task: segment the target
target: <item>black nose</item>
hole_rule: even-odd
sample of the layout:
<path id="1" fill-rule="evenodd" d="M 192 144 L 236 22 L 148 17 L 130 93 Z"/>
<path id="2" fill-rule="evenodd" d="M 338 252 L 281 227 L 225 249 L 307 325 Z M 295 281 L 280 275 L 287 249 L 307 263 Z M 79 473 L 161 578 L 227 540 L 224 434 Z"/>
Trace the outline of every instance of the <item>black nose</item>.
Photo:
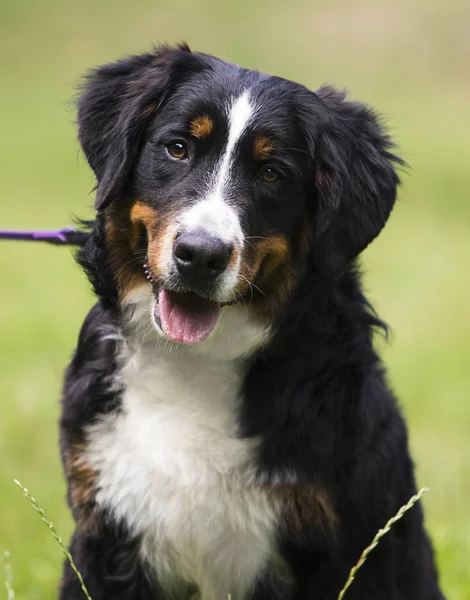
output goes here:
<path id="1" fill-rule="evenodd" d="M 176 265 L 181 276 L 185 282 L 191 285 L 209 283 L 213 281 L 226 270 L 230 257 L 233 248 L 220 239 L 212 236 L 203 231 L 197 231 L 180 234 L 175 243 L 173 252 Z"/>

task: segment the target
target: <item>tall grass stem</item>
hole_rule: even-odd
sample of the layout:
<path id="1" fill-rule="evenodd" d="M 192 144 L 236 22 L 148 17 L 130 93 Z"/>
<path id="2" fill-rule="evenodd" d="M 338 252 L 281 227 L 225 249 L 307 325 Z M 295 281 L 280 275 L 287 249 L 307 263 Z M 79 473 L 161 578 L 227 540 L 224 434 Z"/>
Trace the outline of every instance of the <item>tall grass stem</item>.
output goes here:
<path id="1" fill-rule="evenodd" d="M 430 489 L 428 488 L 422 488 L 416 495 L 412 496 L 408 502 L 399 509 L 395 516 L 394 516 L 386 523 L 384 527 L 377 532 L 370 545 L 365 548 L 355 566 L 351 570 L 347 580 L 343 588 L 338 595 L 338 600 L 343 600 L 346 592 L 354 580 L 355 576 L 366 560 L 368 556 L 375 548 L 378 544 L 381 538 L 388 533 L 396 522 L 403 517 L 406 512 L 412 508 L 415 503 L 419 501 L 424 494 Z"/>
<path id="2" fill-rule="evenodd" d="M 5 586 L 7 593 L 7 600 L 15 600 L 15 595 L 13 587 L 13 580 L 11 564 L 9 551 L 5 550 L 4 553 L 4 559 L 5 581 Z"/>
<path id="3" fill-rule="evenodd" d="M 73 558 L 66 548 L 62 540 L 58 535 L 52 522 L 47 519 L 43 509 L 38 504 L 36 500 L 29 492 L 27 488 L 23 487 L 19 481 L 15 479 L 14 483 L 22 490 L 24 495 L 32 505 L 50 531 L 53 537 L 59 545 L 63 553 L 77 577 L 81 587 L 87 600 L 91 600 L 91 598 L 84 583 L 83 579 L 74 562 Z"/>

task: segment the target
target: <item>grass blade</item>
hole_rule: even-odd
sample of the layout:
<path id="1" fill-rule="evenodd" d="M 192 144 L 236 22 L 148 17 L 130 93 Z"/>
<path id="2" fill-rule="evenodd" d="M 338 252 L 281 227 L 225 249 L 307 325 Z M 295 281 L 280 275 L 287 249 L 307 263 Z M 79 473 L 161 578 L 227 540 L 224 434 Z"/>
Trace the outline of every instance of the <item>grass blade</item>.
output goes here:
<path id="1" fill-rule="evenodd" d="M 4 553 L 4 559 L 5 581 L 5 586 L 7 593 L 7 600 L 15 600 L 15 595 L 12 582 L 13 582 L 12 571 L 10 557 L 10 553 L 5 550 Z"/>
<path id="2" fill-rule="evenodd" d="M 53 537 L 59 545 L 62 551 L 76 575 L 87 600 L 92 600 L 85 585 L 82 577 L 76 566 L 72 557 L 65 546 L 62 540 L 58 535 L 53 524 L 45 516 L 44 510 L 39 506 L 36 500 L 29 492 L 16 478 L 13 482 L 22 490 L 24 495 L 32 505 L 50 531 Z"/>
<path id="3" fill-rule="evenodd" d="M 352 583 L 358 571 L 362 567 L 368 556 L 378 544 L 381 538 L 390 531 L 392 527 L 398 520 L 402 518 L 405 513 L 412 508 L 415 503 L 419 501 L 424 494 L 430 489 L 428 488 L 422 488 L 416 495 L 412 496 L 408 502 L 399 509 L 395 516 L 390 519 L 383 528 L 378 531 L 371 543 L 362 553 L 357 563 L 351 570 L 344 586 L 338 596 L 338 600 L 343 600 L 345 593 Z"/>

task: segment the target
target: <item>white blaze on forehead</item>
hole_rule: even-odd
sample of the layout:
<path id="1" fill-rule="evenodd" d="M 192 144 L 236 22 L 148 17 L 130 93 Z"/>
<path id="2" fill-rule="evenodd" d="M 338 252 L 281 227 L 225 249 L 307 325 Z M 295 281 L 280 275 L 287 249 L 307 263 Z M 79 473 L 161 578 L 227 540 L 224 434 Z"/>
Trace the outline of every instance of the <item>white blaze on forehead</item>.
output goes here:
<path id="1" fill-rule="evenodd" d="M 228 109 L 228 140 L 222 158 L 218 164 L 213 177 L 209 184 L 207 196 L 182 215 L 181 222 L 184 230 L 202 229 L 227 242 L 237 245 L 242 245 L 243 237 L 239 218 L 235 210 L 224 201 L 224 192 L 230 184 L 230 174 L 232 167 L 235 148 L 253 116 L 254 108 L 250 101 L 250 96 L 247 89 L 241 95 L 232 102 Z"/>
<path id="2" fill-rule="evenodd" d="M 231 166 L 233 153 L 237 143 L 241 137 L 252 117 L 254 110 L 250 100 L 249 92 L 246 90 L 242 95 L 235 100 L 230 108 L 228 117 L 229 121 L 229 132 L 227 144 L 224 155 L 217 174 L 216 186 L 214 192 L 216 196 L 223 196 L 224 187 L 228 182 Z"/>

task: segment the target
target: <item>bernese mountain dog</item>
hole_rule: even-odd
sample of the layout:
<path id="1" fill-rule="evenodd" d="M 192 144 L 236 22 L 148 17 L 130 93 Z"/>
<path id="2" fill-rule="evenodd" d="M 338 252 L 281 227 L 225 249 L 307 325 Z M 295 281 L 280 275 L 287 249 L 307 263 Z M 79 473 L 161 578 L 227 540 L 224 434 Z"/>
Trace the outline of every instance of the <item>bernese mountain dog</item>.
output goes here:
<path id="1" fill-rule="evenodd" d="M 70 504 L 76 526 L 69 549 L 93 600 L 336 600 L 350 570 L 380 527 L 417 491 L 406 428 L 373 345 L 373 332 L 383 326 L 362 293 L 355 257 L 380 233 L 394 207 L 401 161 L 374 111 L 328 86 L 312 92 L 297 83 L 240 67 L 180 45 L 156 50 L 97 68 L 88 74 L 78 104 L 79 141 L 97 180 L 96 217 L 78 257 L 99 299 L 86 318 L 65 381 L 62 404 L 61 447 Z M 349 600 L 441 600 L 431 544 L 424 530 L 422 508 L 416 504 L 369 556 L 347 594 Z M 84 592 L 67 562 L 59 595 L 61 600 L 81 600 Z"/>

